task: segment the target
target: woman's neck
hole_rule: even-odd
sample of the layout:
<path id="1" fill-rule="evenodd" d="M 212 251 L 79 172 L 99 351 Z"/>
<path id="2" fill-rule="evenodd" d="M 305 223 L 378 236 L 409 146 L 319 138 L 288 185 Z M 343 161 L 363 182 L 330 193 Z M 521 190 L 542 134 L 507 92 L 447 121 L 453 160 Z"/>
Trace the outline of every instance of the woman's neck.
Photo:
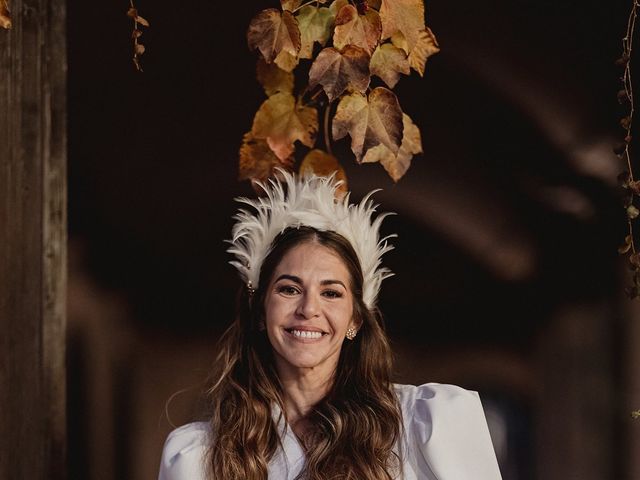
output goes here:
<path id="1" fill-rule="evenodd" d="M 311 369 L 305 369 L 294 372 L 280 372 L 280 379 L 283 389 L 283 397 L 286 417 L 291 426 L 296 430 L 296 425 L 301 423 L 315 405 L 321 401 L 328 393 L 333 383 L 333 374 L 328 374 L 325 372 L 318 372 Z"/>

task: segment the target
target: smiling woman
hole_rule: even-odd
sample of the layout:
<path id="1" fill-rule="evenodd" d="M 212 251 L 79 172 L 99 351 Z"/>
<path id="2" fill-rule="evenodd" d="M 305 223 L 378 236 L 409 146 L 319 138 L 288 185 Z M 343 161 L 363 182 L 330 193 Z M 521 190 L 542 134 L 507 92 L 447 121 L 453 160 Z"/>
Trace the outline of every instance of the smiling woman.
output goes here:
<path id="1" fill-rule="evenodd" d="M 238 315 L 223 338 L 210 393 L 211 416 L 208 422 L 193 423 L 172 431 L 164 447 L 159 480 L 248 479 L 359 479 L 496 480 L 501 479 L 478 394 L 454 386 L 431 384 L 418 387 L 391 384 L 391 351 L 376 304 L 380 282 L 391 274 L 380 266 L 380 257 L 391 248 L 377 233 L 384 214 L 372 220 L 374 208 L 367 196 L 360 205 L 350 205 L 347 198 L 335 200 L 338 181 L 316 177 L 298 179 L 282 171 L 285 185 L 276 182 L 264 187 L 267 196 L 255 201 L 241 199 L 257 210 L 255 214 L 240 210 L 230 250 L 239 261 L 234 261 L 245 283 L 239 296 Z"/>

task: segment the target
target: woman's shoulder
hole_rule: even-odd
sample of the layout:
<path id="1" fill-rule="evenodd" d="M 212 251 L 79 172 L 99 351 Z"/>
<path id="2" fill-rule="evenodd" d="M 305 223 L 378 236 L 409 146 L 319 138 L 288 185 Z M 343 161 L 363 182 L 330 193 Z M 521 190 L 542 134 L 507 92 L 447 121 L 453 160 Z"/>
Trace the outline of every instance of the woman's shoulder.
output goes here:
<path id="1" fill-rule="evenodd" d="M 205 476 L 203 467 L 205 454 L 208 443 L 209 433 L 209 425 L 205 422 L 193 422 L 175 429 L 168 436 L 164 445 L 160 467 L 159 480 L 204 480 Z"/>
<path id="2" fill-rule="evenodd" d="M 453 385 L 431 383 L 418 386 L 408 385 L 393 385 L 401 407 L 405 432 L 405 440 L 415 459 L 437 478 L 444 479 L 453 479 L 496 480 L 501 478 L 480 398 L 477 392 L 469 390 Z"/>

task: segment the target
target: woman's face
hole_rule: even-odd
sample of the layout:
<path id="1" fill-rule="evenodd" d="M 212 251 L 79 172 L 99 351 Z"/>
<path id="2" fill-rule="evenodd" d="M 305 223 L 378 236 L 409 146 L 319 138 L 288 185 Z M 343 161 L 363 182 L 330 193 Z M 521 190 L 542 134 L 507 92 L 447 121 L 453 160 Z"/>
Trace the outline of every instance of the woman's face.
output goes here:
<path id="1" fill-rule="evenodd" d="M 353 298 L 350 287 L 351 279 L 348 271 L 342 260 L 330 249 L 315 243 L 302 243 L 285 254 L 274 272 L 265 297 L 266 330 L 275 355 L 277 369 L 282 378 L 312 370 L 317 374 L 331 376 L 335 370 L 347 329 L 356 326 L 353 321 Z"/>

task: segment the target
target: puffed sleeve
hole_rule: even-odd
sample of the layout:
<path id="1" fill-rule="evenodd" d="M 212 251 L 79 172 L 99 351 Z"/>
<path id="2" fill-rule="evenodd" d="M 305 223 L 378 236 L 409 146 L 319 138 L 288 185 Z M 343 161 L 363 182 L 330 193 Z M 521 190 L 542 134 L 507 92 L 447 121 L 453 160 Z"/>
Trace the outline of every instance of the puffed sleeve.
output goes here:
<path id="1" fill-rule="evenodd" d="M 396 388 L 403 414 L 407 447 L 411 452 L 411 457 L 416 464 L 414 470 L 425 472 L 427 476 L 440 480 L 502 480 L 482 407 L 478 393 L 452 385 L 434 384 L 427 384 L 417 387 L 399 384 Z"/>
<path id="2" fill-rule="evenodd" d="M 208 438 L 208 425 L 204 422 L 195 422 L 183 426 L 171 432 L 167 438 L 163 449 L 158 480 L 205 480 L 204 460 Z"/>

